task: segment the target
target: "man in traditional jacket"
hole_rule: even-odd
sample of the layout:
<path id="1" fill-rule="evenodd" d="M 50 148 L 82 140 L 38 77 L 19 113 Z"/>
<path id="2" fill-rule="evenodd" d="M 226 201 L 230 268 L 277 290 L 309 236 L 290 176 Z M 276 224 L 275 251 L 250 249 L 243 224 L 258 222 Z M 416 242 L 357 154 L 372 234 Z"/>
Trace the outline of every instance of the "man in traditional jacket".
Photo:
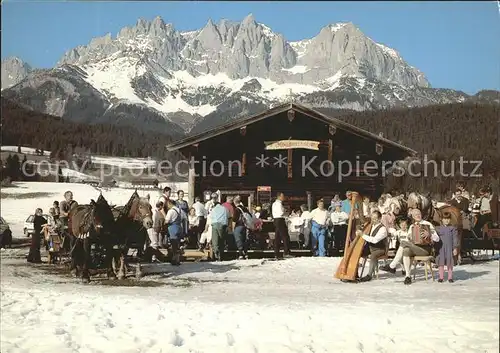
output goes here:
<path id="1" fill-rule="evenodd" d="M 469 204 L 469 199 L 464 197 L 462 194 L 462 190 L 458 188 L 455 192 L 454 197 L 451 201 L 450 204 L 458 209 L 463 212 L 466 213 L 468 212 Z"/>
<path id="2" fill-rule="evenodd" d="M 59 206 L 60 206 L 60 218 L 63 230 L 68 229 L 69 223 L 69 214 L 72 210 L 78 206 L 78 203 L 74 200 L 73 199 L 73 193 L 69 190 L 64 193 L 64 200 L 60 202 Z"/>
<path id="3" fill-rule="evenodd" d="M 167 201 L 171 199 L 171 188 L 167 186 L 163 189 L 163 193 L 160 196 L 157 202 L 162 202 L 165 208 L 165 214 L 168 210 L 166 209 L 168 204 L 168 202 Z"/>
<path id="4" fill-rule="evenodd" d="M 482 195 L 479 202 L 479 214 L 477 222 L 475 228 L 476 234 L 482 234 L 482 229 L 487 223 L 492 221 L 492 208 L 491 210 L 492 202 L 491 190 L 487 187 L 483 187 L 480 192 Z"/>
<path id="5" fill-rule="evenodd" d="M 387 241 L 388 231 L 386 227 L 381 223 L 382 215 L 379 211 L 374 211 L 371 215 L 371 228 L 369 234 L 363 234 L 362 237 L 369 245 L 363 251 L 362 257 L 366 257 L 369 256 L 369 269 L 368 274 L 359 280 L 363 282 L 371 280 L 376 268 L 378 264 L 378 260 L 381 256 L 386 254 L 387 248 Z"/>
<path id="6" fill-rule="evenodd" d="M 465 189 L 465 183 L 463 182 L 459 182 L 456 187 L 458 192 L 459 190 L 460 192 L 460 196 L 461 196 L 466 199 L 469 200 L 471 199 L 469 192 Z M 452 197 L 452 199 L 455 199 L 457 195 L 455 193 Z"/>

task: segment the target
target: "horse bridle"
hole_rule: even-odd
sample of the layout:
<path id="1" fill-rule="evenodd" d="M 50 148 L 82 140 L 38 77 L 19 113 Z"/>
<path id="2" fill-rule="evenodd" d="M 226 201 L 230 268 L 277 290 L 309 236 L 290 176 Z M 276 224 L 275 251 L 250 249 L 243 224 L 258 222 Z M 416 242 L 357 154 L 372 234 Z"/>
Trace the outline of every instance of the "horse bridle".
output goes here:
<path id="1" fill-rule="evenodd" d="M 134 193 L 127 204 L 124 208 L 120 214 L 120 216 L 125 216 L 128 218 L 141 224 L 141 227 L 144 227 L 143 222 L 144 218 L 148 217 L 152 217 L 152 213 L 150 212 L 149 212 L 144 215 L 141 214 L 138 210 L 140 206 L 140 196 L 136 193 L 138 192 L 134 192 Z M 137 200 L 137 202 L 134 201 Z M 133 216 L 130 215 L 132 214 Z"/>

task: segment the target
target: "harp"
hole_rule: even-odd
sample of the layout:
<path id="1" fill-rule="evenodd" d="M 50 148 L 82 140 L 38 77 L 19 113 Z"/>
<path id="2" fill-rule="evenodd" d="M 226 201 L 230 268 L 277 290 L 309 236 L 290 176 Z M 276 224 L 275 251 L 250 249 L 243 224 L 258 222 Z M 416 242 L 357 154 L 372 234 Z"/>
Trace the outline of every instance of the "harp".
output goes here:
<path id="1" fill-rule="evenodd" d="M 371 224 L 365 225 L 362 215 L 362 199 L 358 192 L 353 192 L 351 202 L 351 210 L 350 212 L 344 252 L 344 256 L 341 261 L 334 275 L 335 278 L 347 281 L 355 281 L 358 273 L 358 266 L 365 243 L 365 240 L 361 237 L 356 235 L 356 230 L 360 227 L 364 227 L 363 232 L 366 233 Z M 359 219 L 355 217 L 356 210 L 357 208 L 360 212 Z"/>

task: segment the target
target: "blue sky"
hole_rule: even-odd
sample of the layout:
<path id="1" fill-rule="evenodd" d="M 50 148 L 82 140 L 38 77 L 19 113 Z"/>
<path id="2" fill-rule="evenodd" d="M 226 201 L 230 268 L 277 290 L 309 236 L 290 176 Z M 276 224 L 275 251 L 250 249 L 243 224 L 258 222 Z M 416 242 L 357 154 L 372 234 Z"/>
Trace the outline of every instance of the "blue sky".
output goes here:
<path id="1" fill-rule="evenodd" d="M 38 2 L 5 0 L 2 4 L 2 38 L 1 47 L 2 59 L 11 56 L 17 56 L 35 67 L 51 67 L 57 62 L 64 52 L 78 45 L 87 44 L 91 38 L 109 33 L 115 36 L 121 27 L 134 25 L 139 17 L 150 19 L 159 16 L 179 30 L 192 30 L 204 26 L 209 18 L 217 21 L 222 18 L 239 21 L 252 12 L 257 21 L 265 24 L 291 41 L 313 37 L 327 24 L 338 22 L 353 22 L 368 36 L 399 51 L 405 60 L 425 73 L 432 86 L 458 89 L 472 94 L 481 89 L 500 89 L 500 14 L 496 1 L 462 2 L 246 2 Z"/>

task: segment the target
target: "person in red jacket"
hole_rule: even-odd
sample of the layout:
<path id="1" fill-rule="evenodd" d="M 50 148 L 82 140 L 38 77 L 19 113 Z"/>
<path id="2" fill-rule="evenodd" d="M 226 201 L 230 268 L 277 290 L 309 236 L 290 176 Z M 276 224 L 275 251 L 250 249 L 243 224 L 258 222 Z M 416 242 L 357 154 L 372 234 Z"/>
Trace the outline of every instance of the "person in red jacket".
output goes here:
<path id="1" fill-rule="evenodd" d="M 230 218 L 228 222 L 228 233 L 233 233 L 234 226 L 235 226 L 234 222 L 235 218 L 235 209 L 234 200 L 233 196 L 227 196 L 226 198 L 226 202 L 222 204 L 228 211 Z"/>

